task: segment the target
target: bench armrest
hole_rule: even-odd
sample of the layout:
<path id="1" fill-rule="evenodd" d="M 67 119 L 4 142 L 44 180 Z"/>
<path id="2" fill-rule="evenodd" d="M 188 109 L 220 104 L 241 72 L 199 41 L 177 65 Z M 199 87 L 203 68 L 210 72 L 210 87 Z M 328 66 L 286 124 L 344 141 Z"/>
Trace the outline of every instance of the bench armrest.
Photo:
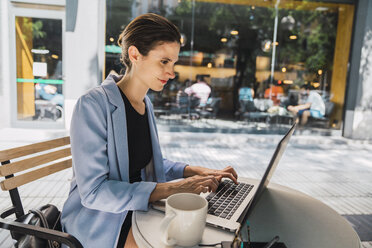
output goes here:
<path id="1" fill-rule="evenodd" d="M 5 218 L 11 215 L 16 213 L 16 209 L 13 205 L 12 207 L 10 207 L 6 209 L 2 212 L 0 214 L 0 218 Z"/>
<path id="2" fill-rule="evenodd" d="M 30 235 L 43 239 L 55 241 L 65 244 L 71 248 L 83 248 L 80 242 L 73 236 L 67 233 L 41 227 L 26 224 L 0 218 L 0 228 L 6 229 L 10 231 L 13 231 L 18 233 Z"/>

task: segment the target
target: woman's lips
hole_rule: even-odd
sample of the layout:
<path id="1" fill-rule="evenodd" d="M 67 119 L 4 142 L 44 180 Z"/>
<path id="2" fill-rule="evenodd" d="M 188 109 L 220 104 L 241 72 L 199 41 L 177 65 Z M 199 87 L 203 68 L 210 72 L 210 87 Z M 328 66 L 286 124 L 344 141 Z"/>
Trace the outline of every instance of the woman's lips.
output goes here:
<path id="1" fill-rule="evenodd" d="M 162 80 L 158 79 L 163 83 L 161 84 L 166 84 L 167 82 L 167 80 Z"/>

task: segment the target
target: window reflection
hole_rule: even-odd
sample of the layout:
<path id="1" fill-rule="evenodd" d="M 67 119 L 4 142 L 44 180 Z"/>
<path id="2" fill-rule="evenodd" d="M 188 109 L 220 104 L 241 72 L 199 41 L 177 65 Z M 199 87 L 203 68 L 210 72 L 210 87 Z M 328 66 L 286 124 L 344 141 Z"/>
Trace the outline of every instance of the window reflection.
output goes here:
<path id="1" fill-rule="evenodd" d="M 152 2 L 107 0 L 106 76 L 112 69 L 119 73 L 122 69 L 119 59 L 121 50 L 115 43 L 120 32 L 131 19 L 138 15 L 149 12 L 162 14 L 178 26 L 186 43 L 181 49 L 176 67 L 177 76 L 172 82 L 168 83 L 162 93 L 148 92 L 159 115 L 178 115 L 185 118 L 198 118 L 203 117 L 202 111 L 215 111 L 213 117 L 253 122 L 280 123 L 291 123 L 293 117 L 286 107 L 306 101 L 300 94 L 300 85 L 309 84 L 322 96 L 324 103 L 332 103 L 332 110 L 320 126 L 325 127 L 330 126 L 339 127 L 341 123 L 346 81 L 346 73 L 350 42 L 354 6 L 345 4 L 316 2 L 286 1 L 279 5 L 276 43 L 273 41 L 275 10 L 275 1 L 237 1 L 237 5 L 232 1 L 153 1 Z M 211 89 L 209 102 L 204 107 L 193 103 L 193 97 L 184 93 L 185 89 L 196 83 L 198 77 L 202 77 Z M 249 92 L 248 102 L 242 98 L 242 92 Z M 272 58 L 274 46 L 276 50 L 274 64 Z M 217 99 L 218 107 L 209 105 Z M 194 7 L 194 18 L 192 12 Z"/>
<path id="2" fill-rule="evenodd" d="M 62 89 L 63 84 L 62 75 L 62 21 L 58 20 L 23 17 L 16 17 L 16 34 L 17 78 L 17 119 L 24 121 L 38 120 L 43 121 L 54 121 L 61 120 L 64 100 Z"/>

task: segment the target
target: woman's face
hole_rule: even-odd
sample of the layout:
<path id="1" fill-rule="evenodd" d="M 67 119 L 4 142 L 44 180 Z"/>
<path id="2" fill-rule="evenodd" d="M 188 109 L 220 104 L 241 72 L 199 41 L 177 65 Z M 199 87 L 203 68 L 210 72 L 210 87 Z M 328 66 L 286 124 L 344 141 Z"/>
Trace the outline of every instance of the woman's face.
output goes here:
<path id="1" fill-rule="evenodd" d="M 180 49 L 180 46 L 178 42 L 164 42 L 156 46 L 149 52 L 147 56 L 141 56 L 136 65 L 136 76 L 143 85 L 155 91 L 161 91 L 169 79 L 173 79 L 175 77 L 174 70 L 174 64 L 177 62 Z"/>

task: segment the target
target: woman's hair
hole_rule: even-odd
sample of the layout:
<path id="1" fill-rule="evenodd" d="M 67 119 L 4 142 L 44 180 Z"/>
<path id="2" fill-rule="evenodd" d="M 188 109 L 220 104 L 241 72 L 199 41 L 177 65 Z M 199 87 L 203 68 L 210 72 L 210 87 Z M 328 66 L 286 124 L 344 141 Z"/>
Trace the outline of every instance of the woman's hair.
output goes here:
<path id="1" fill-rule="evenodd" d="M 132 65 L 128 53 L 128 48 L 132 45 L 136 47 L 143 56 L 147 56 L 150 51 L 156 46 L 164 42 L 176 42 L 180 43 L 181 36 L 179 30 L 175 25 L 165 18 L 156 14 L 148 13 L 149 14 L 144 14 L 137 17 L 128 24 L 124 30 L 120 35 L 118 40 L 118 44 L 122 49 L 121 57 L 121 61 L 127 68 L 127 70 L 130 70 Z"/>

